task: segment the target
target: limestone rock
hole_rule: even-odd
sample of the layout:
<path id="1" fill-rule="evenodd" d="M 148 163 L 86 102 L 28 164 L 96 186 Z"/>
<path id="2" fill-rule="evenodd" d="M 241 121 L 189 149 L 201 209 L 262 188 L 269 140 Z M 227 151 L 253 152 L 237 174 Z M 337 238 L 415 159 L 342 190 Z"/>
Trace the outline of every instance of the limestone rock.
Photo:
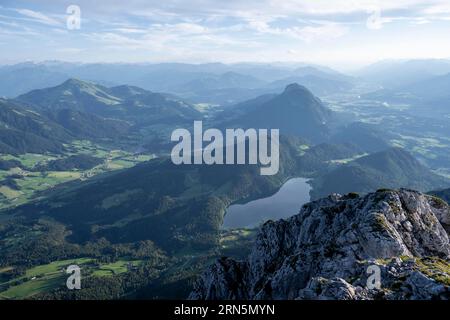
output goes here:
<path id="1" fill-rule="evenodd" d="M 430 196 L 409 190 L 402 189 L 398 191 L 382 190 L 362 197 L 334 195 L 304 205 L 299 214 L 285 220 L 265 223 L 259 232 L 250 256 L 244 261 L 238 262 L 231 259 L 221 259 L 208 268 L 196 283 L 189 299 L 376 299 L 449 299 L 450 267 L 450 251 L 449 236 L 445 228 L 449 225 L 450 210 L 448 205 Z M 366 284 L 379 274 L 379 288 L 374 288 Z"/>

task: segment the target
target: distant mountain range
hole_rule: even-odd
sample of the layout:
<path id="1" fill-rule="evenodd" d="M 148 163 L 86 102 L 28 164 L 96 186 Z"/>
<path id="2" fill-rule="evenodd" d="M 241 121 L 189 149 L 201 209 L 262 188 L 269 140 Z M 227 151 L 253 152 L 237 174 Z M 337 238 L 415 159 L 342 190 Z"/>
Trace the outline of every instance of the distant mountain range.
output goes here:
<path id="1" fill-rule="evenodd" d="M 428 110 L 439 111 L 439 110 L 447 112 L 450 110 L 450 73 L 444 75 L 433 77 L 413 84 L 402 88 L 397 92 L 386 92 L 385 94 L 384 100 L 388 101 L 391 99 L 386 94 L 391 94 L 393 98 L 405 101 Z"/>
<path id="2" fill-rule="evenodd" d="M 450 184 L 450 180 L 434 174 L 407 152 L 398 148 L 390 148 L 390 149 L 365 156 L 338 167 L 323 175 L 313 181 L 313 188 L 311 195 L 314 200 L 332 193 L 346 194 L 352 192 L 360 192 L 365 193 L 382 188 L 392 188 L 392 189 L 404 187 L 423 191 L 427 191 L 445 187 Z"/>
<path id="3" fill-rule="evenodd" d="M 385 89 L 397 89 L 436 77 L 450 73 L 450 60 L 426 59 L 421 60 L 409 60 L 403 61 L 389 60 L 379 62 L 364 68 L 355 74 L 366 81 L 377 83 Z"/>
<path id="4" fill-rule="evenodd" d="M 310 90 L 316 95 L 320 96 L 324 96 L 340 92 L 346 92 L 353 87 L 353 83 L 349 81 L 341 80 L 334 79 L 325 75 L 320 75 L 309 74 L 303 75 L 293 76 L 278 80 L 268 84 L 265 88 L 271 89 L 278 90 L 292 83 L 297 83 L 306 87 Z"/>
<path id="5" fill-rule="evenodd" d="M 58 85 L 69 78 L 66 74 L 57 68 L 51 68 L 43 64 L 21 63 L 21 64 L 6 66 L 0 66 L 0 96 L 9 98 L 13 98 L 20 94 L 28 92 L 35 89 L 39 89 Z"/>
<path id="6" fill-rule="evenodd" d="M 407 85 L 399 87 L 395 89 L 390 88 L 380 90 L 364 95 L 365 98 L 372 99 L 389 103 L 401 103 L 411 105 L 414 111 L 424 110 L 426 114 L 438 116 L 443 112 L 447 114 L 450 109 L 450 73 L 446 74 L 432 77 Z M 431 109 L 433 112 L 429 113 Z"/>
<path id="7" fill-rule="evenodd" d="M 101 84 L 108 87 L 127 84 L 136 86 L 155 92 L 169 92 L 195 103 L 209 103 L 226 105 L 235 104 L 265 94 L 278 92 L 288 84 L 296 82 L 307 87 L 316 95 L 321 96 L 349 91 L 356 83 L 367 82 L 380 85 L 380 89 L 397 90 L 436 77 L 443 76 L 450 73 L 450 60 L 408 60 L 406 61 L 382 61 L 359 70 L 355 74 L 358 78 L 351 77 L 322 66 L 303 64 L 259 64 L 243 63 L 226 65 L 221 63 L 199 64 L 164 63 L 160 64 L 82 64 L 53 61 L 38 63 L 24 63 L 13 65 L 0 66 L 0 95 L 11 98 L 35 89 L 40 89 L 55 86 L 70 78 L 76 78 Z"/>
<path id="8" fill-rule="evenodd" d="M 403 88 L 406 92 L 410 92 L 418 98 L 425 102 L 436 103 L 443 102 L 450 106 L 450 72 L 447 74 L 430 78 L 426 80 L 413 84 L 407 87 Z"/>
<path id="9" fill-rule="evenodd" d="M 259 87 L 267 83 L 264 81 L 249 75 L 245 75 L 238 73 L 230 71 L 219 75 L 213 74 L 206 74 L 188 82 L 181 85 L 175 90 L 178 92 L 195 92 L 199 90 L 205 90 L 209 91 L 230 88 L 243 88 L 250 89 Z"/>
<path id="10" fill-rule="evenodd" d="M 195 103 L 209 103 L 227 105 L 250 99 L 263 94 L 279 91 L 288 84 L 294 82 L 310 87 L 313 92 L 319 96 L 338 92 L 352 87 L 354 79 L 325 67 L 301 64 L 291 65 L 249 64 L 239 64 L 227 65 L 218 63 L 193 65 L 172 63 L 162 64 L 79 64 L 54 61 L 42 63 L 26 63 L 0 67 L 0 96 L 14 97 L 32 90 L 55 86 L 64 81 L 71 78 L 77 78 L 102 84 L 109 87 L 123 84 L 134 85 L 149 90 L 159 92 L 169 92 Z"/>
<path id="11" fill-rule="evenodd" d="M 20 96 L 16 100 L 38 110 L 50 110 L 69 109 L 73 111 L 80 111 L 107 117 L 116 117 L 122 120 L 129 119 L 137 122 L 144 121 L 148 124 L 155 122 L 161 123 L 168 122 L 192 120 L 200 117 L 200 113 L 192 106 L 177 98 L 167 95 L 148 91 L 135 87 L 121 86 L 109 88 L 89 82 L 74 79 L 70 79 L 55 87 L 35 90 Z"/>
<path id="12" fill-rule="evenodd" d="M 194 80 L 177 88 L 168 88 L 166 89 L 188 99 L 194 102 L 213 102 L 218 104 L 227 105 L 233 104 L 259 96 L 269 94 L 274 94 L 281 91 L 288 85 L 293 83 L 297 83 L 306 87 L 317 96 L 324 96 L 340 92 L 344 92 L 350 90 L 355 84 L 353 78 L 329 70 L 325 71 L 310 66 L 298 68 L 288 73 L 283 77 L 274 81 L 267 81 L 258 79 L 253 76 L 240 74 L 234 72 L 230 72 L 216 76 L 208 76 Z"/>

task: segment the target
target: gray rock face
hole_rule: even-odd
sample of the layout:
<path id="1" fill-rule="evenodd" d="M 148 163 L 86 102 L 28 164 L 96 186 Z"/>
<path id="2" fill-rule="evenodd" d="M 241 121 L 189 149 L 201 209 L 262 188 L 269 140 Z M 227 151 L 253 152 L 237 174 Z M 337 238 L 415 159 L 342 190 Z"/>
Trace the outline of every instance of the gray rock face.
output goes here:
<path id="1" fill-rule="evenodd" d="M 448 229 L 450 214 L 449 206 L 436 198 L 413 191 L 403 189 L 398 191 L 380 191 L 361 197 L 352 194 L 345 196 L 335 195 L 304 205 L 299 214 L 287 220 L 265 223 L 260 230 L 251 253 L 246 261 L 239 262 L 225 258 L 220 259 L 206 270 L 197 281 L 189 298 L 195 299 L 415 299 L 450 298 L 450 249 Z"/>

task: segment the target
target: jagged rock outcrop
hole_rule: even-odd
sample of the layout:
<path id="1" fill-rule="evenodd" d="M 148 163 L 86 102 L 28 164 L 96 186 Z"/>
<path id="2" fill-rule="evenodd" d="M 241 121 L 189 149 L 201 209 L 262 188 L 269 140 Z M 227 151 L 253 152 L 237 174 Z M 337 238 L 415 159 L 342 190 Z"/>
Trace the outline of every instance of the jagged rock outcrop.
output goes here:
<path id="1" fill-rule="evenodd" d="M 439 199 L 413 191 L 403 189 L 398 191 L 380 190 L 362 197 L 355 194 L 343 196 L 335 195 L 304 205 L 299 214 L 287 220 L 265 223 L 259 233 L 251 253 L 247 260 L 241 262 L 226 258 L 222 258 L 209 267 L 197 281 L 189 298 L 194 299 L 446 299 L 450 298 L 450 249 L 448 228 L 450 221 L 450 207 Z"/>

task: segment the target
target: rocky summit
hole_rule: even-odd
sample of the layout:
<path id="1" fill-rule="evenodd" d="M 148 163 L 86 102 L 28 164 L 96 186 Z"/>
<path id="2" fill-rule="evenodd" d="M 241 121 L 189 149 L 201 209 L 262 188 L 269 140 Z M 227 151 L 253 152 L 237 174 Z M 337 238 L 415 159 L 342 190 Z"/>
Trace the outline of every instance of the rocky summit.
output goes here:
<path id="1" fill-rule="evenodd" d="M 336 194 L 304 205 L 299 213 L 287 220 L 269 221 L 263 225 L 256 239 L 251 253 L 244 262 L 226 258 L 219 259 L 205 271 L 195 283 L 189 299 L 342 299 L 351 300 L 374 299 L 450 299 L 450 246 L 449 242 L 450 210 L 448 204 L 438 198 L 410 190 L 402 189 L 397 191 L 391 190 L 382 190 L 362 196 L 351 194 L 343 196 Z"/>

